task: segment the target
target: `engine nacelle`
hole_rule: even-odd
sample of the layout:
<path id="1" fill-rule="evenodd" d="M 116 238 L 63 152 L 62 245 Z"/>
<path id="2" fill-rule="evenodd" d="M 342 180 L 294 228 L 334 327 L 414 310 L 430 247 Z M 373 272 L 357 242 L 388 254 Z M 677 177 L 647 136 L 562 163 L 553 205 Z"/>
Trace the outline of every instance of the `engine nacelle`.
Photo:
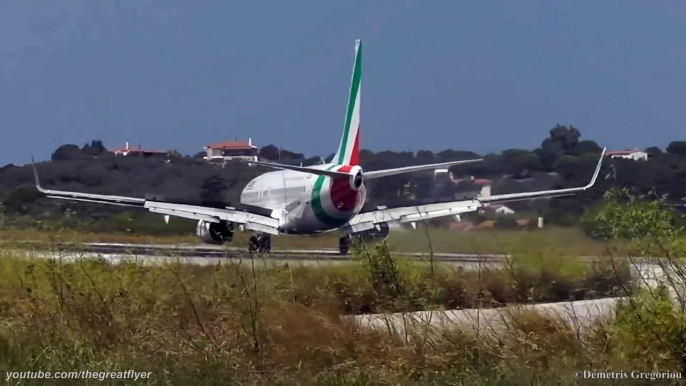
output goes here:
<path id="1" fill-rule="evenodd" d="M 349 172 L 350 174 L 349 181 L 351 189 L 355 191 L 359 191 L 365 183 L 364 178 L 363 171 L 361 167 L 356 165 L 351 168 Z"/>
<path id="2" fill-rule="evenodd" d="M 234 232 L 234 225 L 230 222 L 223 221 L 216 223 L 200 220 L 197 225 L 196 232 L 201 241 L 208 244 L 221 245 L 225 243 L 229 243 L 232 241 Z"/>

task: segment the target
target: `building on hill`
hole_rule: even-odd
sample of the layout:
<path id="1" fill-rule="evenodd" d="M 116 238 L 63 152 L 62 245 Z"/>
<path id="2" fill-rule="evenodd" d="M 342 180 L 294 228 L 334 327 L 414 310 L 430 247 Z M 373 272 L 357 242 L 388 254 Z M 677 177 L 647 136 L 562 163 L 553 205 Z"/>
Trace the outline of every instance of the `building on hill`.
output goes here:
<path id="1" fill-rule="evenodd" d="M 604 154 L 608 157 L 613 158 L 622 158 L 636 160 L 647 160 L 649 156 L 647 152 L 637 150 L 622 150 L 608 151 Z"/>
<path id="2" fill-rule="evenodd" d="M 452 181 L 454 180 L 453 175 L 453 174 L 449 169 L 445 168 L 441 169 L 435 169 L 434 172 L 434 180 L 437 181 L 443 182 Z"/>
<path id="3" fill-rule="evenodd" d="M 237 159 L 252 161 L 258 161 L 258 148 L 252 144 L 251 137 L 247 141 L 240 141 L 236 140 L 232 141 L 227 141 L 211 144 L 204 147 L 206 154 L 207 155 L 202 158 L 210 162 L 224 162 Z"/>
<path id="4" fill-rule="evenodd" d="M 155 150 L 143 149 L 139 143 L 138 148 L 130 147 L 128 142 L 126 142 L 125 146 L 116 148 L 108 150 L 115 155 L 128 156 L 156 157 L 165 158 L 169 155 L 167 151 Z"/>

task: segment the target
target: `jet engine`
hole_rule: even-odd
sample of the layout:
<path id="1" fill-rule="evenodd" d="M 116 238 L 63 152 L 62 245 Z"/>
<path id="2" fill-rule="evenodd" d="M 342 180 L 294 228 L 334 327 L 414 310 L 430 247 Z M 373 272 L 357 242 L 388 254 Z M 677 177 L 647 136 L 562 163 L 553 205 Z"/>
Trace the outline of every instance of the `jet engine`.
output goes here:
<path id="1" fill-rule="evenodd" d="M 197 234 L 201 241 L 207 244 L 221 245 L 225 243 L 229 243 L 232 241 L 234 232 L 234 226 L 232 222 L 223 221 L 216 223 L 200 220 L 197 225 Z"/>
<path id="2" fill-rule="evenodd" d="M 349 170 L 350 176 L 349 180 L 350 186 L 354 191 L 360 190 L 364 184 L 364 177 L 362 168 L 359 166 L 354 166 Z"/>

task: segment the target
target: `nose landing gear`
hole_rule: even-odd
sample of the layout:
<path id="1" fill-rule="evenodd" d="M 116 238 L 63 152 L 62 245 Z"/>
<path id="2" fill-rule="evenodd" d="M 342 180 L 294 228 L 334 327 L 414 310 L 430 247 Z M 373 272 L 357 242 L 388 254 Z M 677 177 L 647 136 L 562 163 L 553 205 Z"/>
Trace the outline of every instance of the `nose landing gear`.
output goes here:
<path id="1" fill-rule="evenodd" d="M 342 237 L 339 240 L 339 253 L 342 255 L 347 255 L 349 252 L 350 243 L 351 241 L 351 236 L 347 235 Z"/>

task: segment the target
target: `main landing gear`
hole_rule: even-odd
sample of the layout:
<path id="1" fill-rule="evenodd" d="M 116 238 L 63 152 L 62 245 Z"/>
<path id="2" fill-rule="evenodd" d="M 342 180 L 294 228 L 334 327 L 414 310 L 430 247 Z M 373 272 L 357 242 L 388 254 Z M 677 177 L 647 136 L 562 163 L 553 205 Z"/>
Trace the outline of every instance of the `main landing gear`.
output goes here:
<path id="1" fill-rule="evenodd" d="M 263 235 L 257 234 L 250 238 L 248 250 L 251 253 L 259 252 L 258 253 L 271 253 L 271 236 L 267 234 Z"/>
<path id="2" fill-rule="evenodd" d="M 351 240 L 351 235 L 347 235 L 342 237 L 339 240 L 339 253 L 342 255 L 346 255 L 350 252 L 349 251 Z"/>

